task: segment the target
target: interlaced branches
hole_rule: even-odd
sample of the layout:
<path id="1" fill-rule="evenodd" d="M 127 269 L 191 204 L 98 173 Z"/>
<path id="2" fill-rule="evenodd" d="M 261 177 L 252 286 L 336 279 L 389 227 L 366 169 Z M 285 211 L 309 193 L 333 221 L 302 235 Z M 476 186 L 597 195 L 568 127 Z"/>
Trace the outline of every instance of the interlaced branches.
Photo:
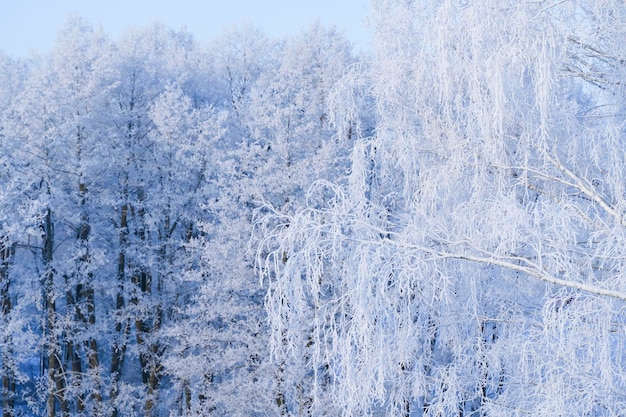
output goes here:
<path id="1" fill-rule="evenodd" d="M 317 182 L 310 193 L 331 193 L 325 206 L 307 205 L 289 216 L 270 212 L 264 222 L 268 229 L 260 257 L 269 283 L 267 306 L 273 331 L 274 351 L 279 357 L 298 354 L 301 324 L 314 322 L 311 342 L 319 353 L 309 366 L 330 366 L 336 404 L 346 416 L 383 410 L 386 415 L 505 415 L 526 411 L 534 415 L 620 415 L 616 405 L 625 403 L 618 393 L 625 380 L 621 349 L 624 336 L 622 310 L 626 295 L 624 283 L 626 229 L 623 172 L 625 150 L 622 138 L 623 115 L 615 100 L 622 95 L 619 78 L 623 71 L 620 44 L 625 36 L 616 24 L 626 11 L 619 2 L 537 2 L 375 1 L 374 5 L 377 34 L 376 59 L 361 77 L 371 80 L 378 120 L 375 133 L 354 143 L 351 176 L 344 188 Z M 598 339 L 600 353 L 586 351 L 576 340 Z M 602 118 L 585 116 L 601 107 L 608 113 Z"/>

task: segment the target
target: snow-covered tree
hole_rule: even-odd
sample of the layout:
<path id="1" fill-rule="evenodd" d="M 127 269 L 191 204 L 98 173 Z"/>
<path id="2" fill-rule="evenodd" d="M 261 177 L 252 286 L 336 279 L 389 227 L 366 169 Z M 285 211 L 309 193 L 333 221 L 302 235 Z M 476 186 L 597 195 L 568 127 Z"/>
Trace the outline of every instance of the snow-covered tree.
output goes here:
<path id="1" fill-rule="evenodd" d="M 53 415 L 59 410 L 65 413 L 72 409 L 83 413 L 88 401 L 96 410 L 100 401 L 99 362 L 95 327 L 95 284 L 93 272 L 101 261 L 98 248 L 93 246 L 90 192 L 96 191 L 94 156 L 97 146 L 94 114 L 99 113 L 101 100 L 106 90 L 103 62 L 107 59 L 110 45 L 103 33 L 93 30 L 78 19 L 71 19 L 60 34 L 57 47 L 50 60 L 33 70 L 5 117 L 6 125 L 10 127 L 11 135 L 7 140 L 13 142 L 5 150 L 12 150 L 13 165 L 20 175 L 14 177 L 19 183 L 13 187 L 20 191 L 21 206 L 26 208 L 19 221 L 10 225 L 14 230 L 16 246 L 24 251 L 20 256 L 21 268 L 12 281 L 40 283 L 41 297 L 24 297 L 23 311 L 27 311 L 28 302 L 38 301 L 45 320 L 39 323 L 31 318 L 30 323 L 42 333 L 42 370 L 46 370 L 48 380 L 41 385 L 48 415 Z M 28 262 L 28 252 L 36 255 Z M 34 403 L 35 411 L 41 404 Z"/>
<path id="2" fill-rule="evenodd" d="M 1 385 L 0 398 L 3 417 L 10 417 L 14 415 L 16 401 L 18 397 L 18 384 L 25 378 L 18 365 L 28 354 L 28 347 L 33 342 L 28 340 L 28 333 L 25 329 L 26 320 L 19 310 L 22 306 L 16 304 L 23 287 L 15 278 L 14 266 L 18 263 L 15 258 L 18 243 L 20 239 L 19 229 L 20 217 L 25 214 L 25 199 L 21 192 L 19 179 L 22 166 L 16 161 L 15 146 L 16 139 L 8 122 L 14 99 L 22 87 L 27 74 L 25 64 L 12 59 L 0 53 L 0 135 L 0 146 L 3 150 L 0 156 L 1 165 L 0 172 L 1 183 L 0 194 L 0 272 L 0 348 L 0 371 Z"/>
<path id="3" fill-rule="evenodd" d="M 334 27 L 326 28 L 318 22 L 286 42 L 280 56 L 280 65 L 276 70 L 265 72 L 253 89 L 249 107 L 251 134 L 255 144 L 262 146 L 265 161 L 256 174 L 260 180 L 258 186 L 262 197 L 279 208 L 303 199 L 306 191 L 314 178 L 337 178 L 344 175 L 345 159 L 349 151 L 350 142 L 337 137 L 335 126 L 331 125 L 329 117 L 329 96 L 334 86 L 356 60 L 352 55 L 350 42 Z"/>
<path id="4" fill-rule="evenodd" d="M 374 135 L 360 138 L 353 149 L 350 182 L 343 187 L 320 181 L 310 191 L 311 195 L 331 193 L 327 206 L 307 205 L 292 215 L 274 214 L 263 219 L 271 228 L 261 252 L 272 251 L 264 263 L 269 283 L 268 303 L 275 354 L 303 357 L 302 339 L 308 337 L 316 348 L 308 372 L 327 369 L 333 385 L 333 402 L 343 415 L 382 413 L 386 415 L 619 415 L 625 403 L 619 392 L 624 383 L 622 311 L 626 293 L 623 280 L 623 128 L 622 95 L 624 6 L 618 2 L 592 1 L 568 2 L 374 1 L 372 21 L 376 29 L 374 63 L 363 77 L 371 81 L 378 119 Z M 325 384 L 314 379 L 313 393 Z"/>

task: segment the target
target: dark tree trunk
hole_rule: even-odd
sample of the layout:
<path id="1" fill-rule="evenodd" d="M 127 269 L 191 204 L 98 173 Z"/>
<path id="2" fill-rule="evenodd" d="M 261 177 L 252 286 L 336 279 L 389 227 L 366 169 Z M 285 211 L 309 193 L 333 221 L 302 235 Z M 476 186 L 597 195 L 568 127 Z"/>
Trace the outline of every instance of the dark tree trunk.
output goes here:
<path id="1" fill-rule="evenodd" d="M 1 394 L 2 402 L 2 417 L 13 417 L 15 404 L 15 379 L 13 361 L 13 352 L 11 335 L 7 334 L 3 340 L 5 348 L 2 352 L 2 390 Z M 6 244 L 0 251 L 0 298 L 1 322 L 7 324 L 12 306 L 9 290 L 10 284 L 9 267 L 14 251 L 14 247 Z"/>
<path id="2" fill-rule="evenodd" d="M 55 298 L 53 289 L 55 273 L 52 266 L 54 247 L 54 226 L 52 218 L 52 211 L 48 208 L 41 226 L 43 246 L 42 253 L 43 263 L 45 268 L 43 280 L 45 309 L 46 317 L 46 326 L 45 337 L 47 348 L 48 370 L 48 394 L 46 407 L 48 417 L 56 417 L 56 404 L 58 404 L 63 416 L 69 415 L 69 409 L 65 397 L 66 384 L 61 359 L 61 347 L 57 338 L 56 332 L 57 328 L 57 314 Z"/>
<path id="3" fill-rule="evenodd" d="M 121 315 L 125 306 L 124 290 L 124 286 L 126 274 L 126 252 L 128 245 L 128 205 L 123 205 L 120 213 L 119 236 L 118 270 L 117 277 L 116 308 L 116 314 L 114 340 L 112 350 L 110 373 L 111 377 L 111 387 L 110 398 L 113 405 L 112 417 L 118 417 L 118 411 L 114 404 L 119 394 L 118 385 L 122 370 L 126 349 L 126 341 L 130 328 L 130 322 Z"/>

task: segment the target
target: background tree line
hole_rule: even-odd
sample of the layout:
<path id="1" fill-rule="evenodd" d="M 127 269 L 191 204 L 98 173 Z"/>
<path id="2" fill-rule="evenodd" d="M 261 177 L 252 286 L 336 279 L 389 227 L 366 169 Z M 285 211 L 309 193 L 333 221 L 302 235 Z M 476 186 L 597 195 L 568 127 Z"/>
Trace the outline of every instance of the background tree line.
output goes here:
<path id="1" fill-rule="evenodd" d="M 198 45 L 189 33 L 175 31 L 157 24 L 114 41 L 79 18 L 69 18 L 50 56 L 25 62 L 1 55 L 0 132 L 1 185 L 0 200 L 1 397 L 2 416 L 33 415 L 59 416 L 202 415 L 255 415 L 280 414 L 277 371 L 269 359 L 264 293 L 254 270 L 254 251 L 249 249 L 253 211 L 266 202 L 286 210 L 301 200 L 314 177 L 343 175 L 349 141 L 344 131 L 329 122 L 327 98 L 332 87 L 356 59 L 347 40 L 334 29 L 315 24 L 292 39 L 272 40 L 253 27 L 235 28 L 204 48 Z"/>

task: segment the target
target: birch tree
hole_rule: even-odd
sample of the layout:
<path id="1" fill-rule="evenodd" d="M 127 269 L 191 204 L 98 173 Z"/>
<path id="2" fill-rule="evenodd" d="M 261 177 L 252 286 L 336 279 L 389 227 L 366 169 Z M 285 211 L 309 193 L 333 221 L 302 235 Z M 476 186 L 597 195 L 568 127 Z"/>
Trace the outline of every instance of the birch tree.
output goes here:
<path id="1" fill-rule="evenodd" d="M 279 213 L 264 218 L 269 229 L 264 263 L 269 285 L 268 301 L 274 354 L 300 356 L 299 341 L 313 321 L 312 341 L 318 346 L 308 372 L 328 366 L 333 383 L 334 403 L 345 416 L 382 412 L 386 415 L 619 415 L 623 402 L 619 387 L 624 383 L 622 312 L 625 290 L 622 278 L 623 186 L 621 87 L 624 6 L 617 2 L 471 2 L 447 1 L 374 1 L 372 21 L 376 29 L 375 60 L 366 77 L 371 80 L 378 120 L 374 136 L 360 138 L 353 149 L 349 182 L 345 187 L 319 181 L 309 194 L 332 193 L 325 208 L 309 205 L 290 215 Z"/>

